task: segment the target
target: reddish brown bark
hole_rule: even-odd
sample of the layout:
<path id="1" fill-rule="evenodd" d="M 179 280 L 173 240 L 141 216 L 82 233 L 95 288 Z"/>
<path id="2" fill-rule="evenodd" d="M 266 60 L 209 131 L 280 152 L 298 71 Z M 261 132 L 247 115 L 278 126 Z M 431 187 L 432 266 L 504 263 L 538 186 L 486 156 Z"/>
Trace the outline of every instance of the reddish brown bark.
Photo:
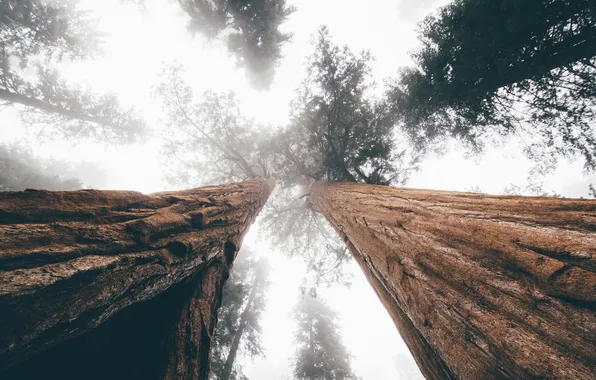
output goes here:
<path id="1" fill-rule="evenodd" d="M 521 379 L 593 379 L 596 368 L 596 201 L 542 197 L 496 196 L 476 194 L 420 190 L 346 183 L 331 184 L 319 182 L 311 186 L 310 199 L 343 238 L 391 316 L 425 376 L 429 379 L 487 379 L 498 378 Z"/>
<path id="2" fill-rule="evenodd" d="M 239 183 L 148 195 L 121 191 L 84 191 L 62 192 L 34 191 L 0 193 L 0 371 L 28 359 L 35 354 L 94 329 L 111 318 L 128 323 L 127 329 L 145 323 L 155 329 L 167 328 L 170 333 L 167 364 L 155 369 L 165 378 L 197 378 L 196 373 L 206 374 L 211 337 L 216 321 L 216 310 L 221 300 L 221 290 L 245 233 L 267 199 L 272 188 L 271 183 L 261 179 L 254 179 Z M 144 304 L 130 312 L 123 311 L 138 303 Z M 160 299 L 160 307 L 152 306 L 152 299 Z M 166 298 L 158 296 L 166 290 L 169 294 Z M 161 318 L 159 323 L 149 323 L 154 318 Z"/>

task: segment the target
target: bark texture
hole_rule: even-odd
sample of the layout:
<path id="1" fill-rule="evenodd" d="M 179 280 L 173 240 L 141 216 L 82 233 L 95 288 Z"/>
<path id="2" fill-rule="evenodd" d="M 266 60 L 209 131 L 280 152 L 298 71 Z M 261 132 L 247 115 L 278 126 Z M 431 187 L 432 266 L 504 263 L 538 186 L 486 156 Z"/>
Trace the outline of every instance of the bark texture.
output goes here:
<path id="1" fill-rule="evenodd" d="M 33 355 L 91 330 L 131 305 L 154 299 L 174 285 L 177 290 L 162 301 L 166 310 L 174 309 L 174 315 L 163 316 L 163 320 L 171 321 L 169 348 L 175 347 L 165 366 L 159 370 L 164 378 L 197 378 L 196 374 L 208 367 L 210 341 L 216 321 L 216 310 L 221 300 L 221 290 L 245 233 L 271 193 L 272 184 L 262 179 L 252 179 L 241 183 L 146 195 L 135 192 L 89 190 L 66 192 L 32 191 L 0 193 L 0 371 L 28 359 Z M 153 313 L 162 313 L 163 307 L 152 309 L 142 306 Z M 154 316 L 139 311 L 141 318 L 149 319 Z"/>
<path id="2" fill-rule="evenodd" d="M 542 197 L 492 196 L 477 194 L 422 190 L 344 183 L 316 182 L 310 189 L 310 199 L 343 238 L 391 316 L 426 378 L 431 379 L 592 379 L 596 370 L 596 201 Z"/>

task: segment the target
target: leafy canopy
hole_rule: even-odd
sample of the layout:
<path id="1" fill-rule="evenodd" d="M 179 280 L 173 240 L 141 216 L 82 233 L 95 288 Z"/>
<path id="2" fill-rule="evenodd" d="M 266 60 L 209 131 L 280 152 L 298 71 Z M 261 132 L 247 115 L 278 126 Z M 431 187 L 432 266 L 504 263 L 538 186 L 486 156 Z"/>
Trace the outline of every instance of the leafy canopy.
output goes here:
<path id="1" fill-rule="evenodd" d="M 534 139 L 527 145 L 527 154 L 538 160 L 554 155 L 583 156 L 588 169 L 596 169 L 596 133 L 595 127 L 596 75 L 596 4 L 589 0 L 456 0 L 440 10 L 437 16 L 428 16 L 419 27 L 421 46 L 413 56 L 417 67 L 403 69 L 389 96 L 394 106 L 394 111 L 421 147 L 443 136 L 453 136 L 469 142 L 476 148 L 482 148 L 482 136 L 526 132 Z"/>
<path id="2" fill-rule="evenodd" d="M 268 89 L 273 80 L 275 68 L 281 58 L 281 46 L 290 39 L 290 34 L 284 33 L 279 30 L 280 26 L 295 9 L 287 6 L 285 0 L 178 0 L 182 8 L 191 18 L 189 29 L 202 34 L 209 38 L 214 38 L 223 34 L 227 40 L 228 49 L 236 58 L 240 66 L 246 67 L 248 77 L 252 84 L 259 88 Z"/>
<path id="3" fill-rule="evenodd" d="M 324 27 L 319 30 L 314 47 L 315 51 L 309 59 L 308 74 L 298 91 L 298 95 L 292 104 L 291 124 L 276 140 L 277 164 L 276 168 L 279 179 L 285 184 L 323 179 L 330 181 L 345 181 L 387 185 L 402 183 L 406 180 L 408 172 L 415 166 L 416 160 L 412 161 L 410 170 L 405 170 L 396 163 L 405 160 L 405 151 L 396 151 L 393 119 L 385 102 L 376 99 L 372 96 L 373 84 L 371 77 L 371 55 L 366 52 L 356 55 L 347 46 L 341 47 L 331 43 L 328 29 Z"/>
<path id="4" fill-rule="evenodd" d="M 99 37 L 94 31 L 84 12 L 77 10 L 73 0 L 56 0 L 49 2 L 38 0 L 0 0 L 0 104 L 11 105 L 19 105 L 22 118 L 26 125 L 38 124 L 43 125 L 42 132 L 47 136 L 59 135 L 74 138 L 89 138 L 100 141 L 114 143 L 122 143 L 136 140 L 142 135 L 145 128 L 145 122 L 134 114 L 134 110 L 122 108 L 114 94 L 98 95 L 80 86 L 69 84 L 60 77 L 57 71 L 50 67 L 55 64 L 68 59 L 88 59 L 99 46 Z M 36 72 L 34 79 L 25 79 L 21 72 L 25 68 Z"/>

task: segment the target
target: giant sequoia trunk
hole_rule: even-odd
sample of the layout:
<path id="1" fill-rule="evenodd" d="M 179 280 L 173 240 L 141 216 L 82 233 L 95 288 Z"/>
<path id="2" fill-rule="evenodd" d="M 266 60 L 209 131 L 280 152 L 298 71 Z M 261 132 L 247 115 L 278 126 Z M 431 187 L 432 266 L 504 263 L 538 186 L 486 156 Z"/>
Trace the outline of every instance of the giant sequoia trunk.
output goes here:
<path id="1" fill-rule="evenodd" d="M 348 183 L 330 184 L 319 182 L 311 186 L 310 199 L 344 240 L 388 311 L 427 379 L 594 379 L 596 367 L 596 201 L 539 197 L 502 196 L 396 188 Z"/>
<path id="2" fill-rule="evenodd" d="M 122 191 L 84 191 L 61 192 L 35 191 L 0 193 L 0 372 L 0 378 L 36 378 L 54 375 L 61 378 L 133 378 L 206 379 L 212 338 L 223 285 L 245 233 L 269 196 L 272 185 L 263 179 L 254 179 L 239 183 L 148 195 Z"/>

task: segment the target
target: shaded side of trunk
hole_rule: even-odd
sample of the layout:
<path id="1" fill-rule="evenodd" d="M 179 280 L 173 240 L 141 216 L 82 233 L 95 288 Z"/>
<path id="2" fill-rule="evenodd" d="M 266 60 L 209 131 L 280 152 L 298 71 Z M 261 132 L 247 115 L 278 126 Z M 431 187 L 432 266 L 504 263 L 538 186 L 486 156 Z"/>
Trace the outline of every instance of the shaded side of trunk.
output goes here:
<path id="1" fill-rule="evenodd" d="M 221 304 L 223 285 L 229 274 L 224 264 L 220 263 L 209 267 L 188 284 L 187 289 L 191 291 L 190 296 L 186 300 L 180 310 L 173 328 L 166 336 L 163 353 L 167 359 L 167 364 L 162 379 L 173 380 L 193 380 L 197 379 L 208 380 L 211 358 L 211 350 L 217 319 L 217 310 Z"/>
<path id="2" fill-rule="evenodd" d="M 10 367 L 62 342 L 92 330 L 120 311 L 141 301 L 151 300 L 174 285 L 199 274 L 215 265 L 224 265 L 217 273 L 204 274 L 213 284 L 201 283 L 202 293 L 186 297 L 185 301 L 200 309 L 200 323 L 207 323 L 204 331 L 211 333 L 215 322 L 215 305 L 219 305 L 223 280 L 238 251 L 244 234 L 264 204 L 272 188 L 270 183 L 260 178 L 239 183 L 148 195 L 122 191 L 82 191 L 62 192 L 32 191 L 0 193 L 0 370 Z M 193 311 L 195 320 L 189 322 L 179 318 L 179 324 L 198 323 L 199 315 Z"/>
<path id="3" fill-rule="evenodd" d="M 596 236 L 596 201 L 539 197 L 494 196 L 449 192 L 407 189 L 347 183 L 330 184 L 319 181 L 311 187 L 310 198 L 344 240 L 387 309 L 425 376 L 430 379 L 535 378 L 590 379 L 596 371 Z"/>

